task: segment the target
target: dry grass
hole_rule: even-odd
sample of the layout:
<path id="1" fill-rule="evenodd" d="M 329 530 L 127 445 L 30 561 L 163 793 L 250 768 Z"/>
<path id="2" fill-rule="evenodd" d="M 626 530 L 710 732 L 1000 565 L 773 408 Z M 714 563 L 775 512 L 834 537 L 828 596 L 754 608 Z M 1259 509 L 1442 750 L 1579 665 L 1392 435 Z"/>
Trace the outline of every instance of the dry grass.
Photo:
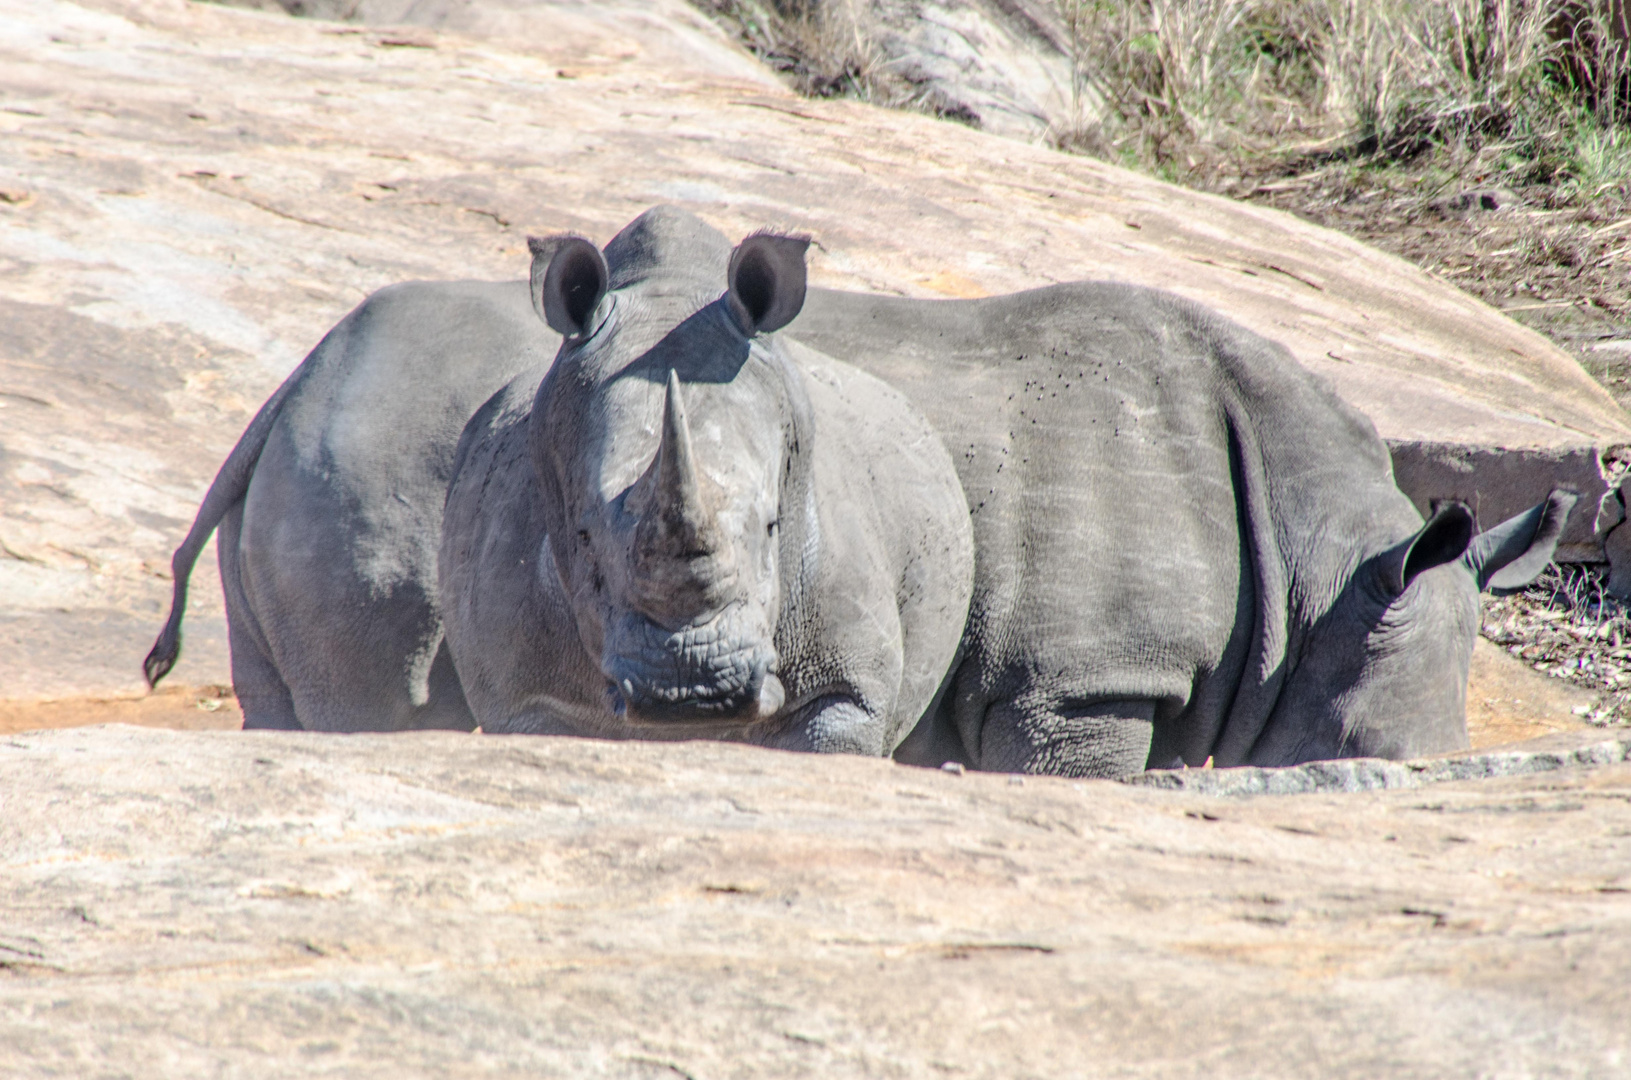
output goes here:
<path id="1" fill-rule="evenodd" d="M 1436 146 L 1483 152 L 1488 161 L 1539 149 L 1547 181 L 1567 172 L 1582 184 L 1599 187 L 1626 183 L 1628 159 L 1616 130 L 1626 113 L 1627 49 L 1611 27 L 1621 0 L 1137 0 L 1057 0 L 1071 31 L 1072 61 L 1080 80 L 1111 105 L 1104 115 L 1057 132 L 1058 143 L 1108 153 L 1124 163 L 1209 187 L 1228 175 L 1277 169 L 1294 173 L 1333 159 L 1411 160 Z"/>
<path id="2" fill-rule="evenodd" d="M 1631 69 L 1626 0 L 1158 0 L 1051 0 L 1064 34 L 1072 75 L 1071 114 L 1055 118 L 1052 140 L 1062 148 L 1087 152 L 1186 183 L 1216 188 L 1245 175 L 1303 172 L 1331 161 L 1409 161 L 1438 148 L 1462 171 L 1499 172 L 1525 182 L 1563 183 L 1582 198 L 1617 192 L 1631 198 L 1631 145 L 1622 126 L 1631 110 Z M 890 71 L 874 44 L 880 0 L 694 0 L 807 94 L 852 95 L 884 104 L 935 110 L 936 105 Z"/>
<path id="3" fill-rule="evenodd" d="M 1606 595 L 1602 571 L 1592 567 L 1570 565 L 1550 567 L 1535 584 L 1518 594 L 1485 600 L 1483 636 L 1541 672 L 1600 695 L 1598 706 L 1585 712 L 1580 718 L 1593 725 L 1624 725 L 1631 722 L 1631 614 L 1625 604 Z"/>
<path id="4" fill-rule="evenodd" d="M 745 46 L 769 66 L 784 75 L 800 93 L 813 97 L 851 96 L 890 108 L 914 106 L 912 88 L 889 75 L 873 42 L 865 0 L 692 0 L 693 4 L 715 18 Z"/>

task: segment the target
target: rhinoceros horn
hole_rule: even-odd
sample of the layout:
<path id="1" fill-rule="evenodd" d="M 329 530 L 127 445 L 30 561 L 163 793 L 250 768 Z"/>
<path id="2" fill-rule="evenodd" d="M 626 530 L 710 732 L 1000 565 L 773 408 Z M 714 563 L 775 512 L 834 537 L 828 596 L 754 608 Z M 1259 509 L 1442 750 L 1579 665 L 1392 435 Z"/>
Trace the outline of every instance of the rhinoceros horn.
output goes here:
<path id="1" fill-rule="evenodd" d="M 677 375 L 671 369 L 666 390 L 661 437 L 655 460 L 654 488 L 640 527 L 641 560 L 653 569 L 652 563 L 686 563 L 722 552 L 718 527 L 707 507 Z"/>

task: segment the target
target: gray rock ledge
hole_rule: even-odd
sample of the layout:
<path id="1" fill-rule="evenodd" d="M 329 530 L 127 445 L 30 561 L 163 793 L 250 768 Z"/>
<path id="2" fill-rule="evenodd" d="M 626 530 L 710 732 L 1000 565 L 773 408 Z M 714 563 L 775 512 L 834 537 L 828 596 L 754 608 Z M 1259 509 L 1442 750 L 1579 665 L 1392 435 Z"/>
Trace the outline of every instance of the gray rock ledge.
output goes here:
<path id="1" fill-rule="evenodd" d="M 1217 769 L 1152 770 L 1126 779 L 1125 783 L 1145 787 L 1220 796 L 1280 795 L 1408 789 L 1453 780 L 1475 780 L 1553 772 L 1558 769 L 1616 764 L 1631 759 L 1631 729 L 1614 733 L 1586 732 L 1546 738 L 1507 749 L 1403 762 L 1372 758 L 1312 762 L 1285 768 L 1244 767 Z"/>

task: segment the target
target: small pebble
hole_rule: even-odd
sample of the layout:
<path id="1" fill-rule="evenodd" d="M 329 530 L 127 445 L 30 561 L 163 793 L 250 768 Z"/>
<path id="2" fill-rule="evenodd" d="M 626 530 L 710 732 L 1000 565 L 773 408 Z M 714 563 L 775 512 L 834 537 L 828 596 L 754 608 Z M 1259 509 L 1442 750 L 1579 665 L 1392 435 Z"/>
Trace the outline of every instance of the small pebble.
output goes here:
<path id="1" fill-rule="evenodd" d="M 942 771 L 954 774 L 961 775 L 965 772 L 965 768 L 961 763 L 955 762 L 945 762 L 941 767 Z"/>

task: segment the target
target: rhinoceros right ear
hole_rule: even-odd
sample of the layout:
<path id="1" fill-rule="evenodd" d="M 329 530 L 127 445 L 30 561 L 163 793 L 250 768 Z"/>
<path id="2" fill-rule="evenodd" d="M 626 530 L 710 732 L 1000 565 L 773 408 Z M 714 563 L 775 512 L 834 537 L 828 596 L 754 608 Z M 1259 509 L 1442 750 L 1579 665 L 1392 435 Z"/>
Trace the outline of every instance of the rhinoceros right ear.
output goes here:
<path id="1" fill-rule="evenodd" d="M 1474 576 L 1481 590 L 1488 589 L 1499 595 L 1521 589 L 1535 579 L 1552 559 L 1558 541 L 1578 496 L 1575 492 L 1563 488 L 1553 489 L 1545 501 L 1478 535 L 1462 561 Z"/>
<path id="2" fill-rule="evenodd" d="M 1425 571 L 1461 559 L 1472 541 L 1475 524 L 1471 511 L 1461 502 L 1450 502 L 1439 508 L 1418 533 L 1389 552 L 1382 567 L 1384 585 L 1393 597 L 1401 595 L 1418 576 Z"/>
<path id="3" fill-rule="evenodd" d="M 563 235 L 545 238 L 527 238 L 533 257 L 531 272 L 531 294 L 535 311 L 550 327 L 566 337 L 579 337 L 591 330 L 590 321 L 608 287 L 609 273 L 604 257 L 598 248 L 585 238 L 573 235 Z"/>
<path id="4" fill-rule="evenodd" d="M 749 335 L 772 332 L 790 323 L 802 309 L 807 285 L 806 252 L 810 242 L 809 237 L 760 233 L 748 237 L 733 251 L 728 269 L 728 304 L 743 331 Z"/>

